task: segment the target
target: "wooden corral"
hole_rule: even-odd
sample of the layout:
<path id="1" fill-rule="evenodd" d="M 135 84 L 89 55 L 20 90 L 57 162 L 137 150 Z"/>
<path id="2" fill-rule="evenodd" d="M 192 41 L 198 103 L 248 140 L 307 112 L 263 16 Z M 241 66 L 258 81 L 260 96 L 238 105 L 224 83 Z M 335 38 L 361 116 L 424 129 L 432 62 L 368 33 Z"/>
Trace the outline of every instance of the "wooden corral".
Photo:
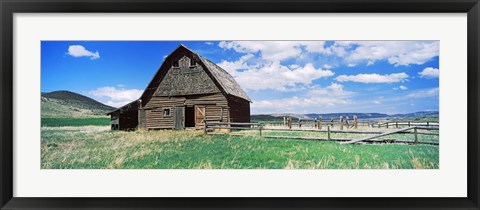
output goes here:
<path id="1" fill-rule="evenodd" d="M 250 105 L 251 101 L 232 76 L 219 66 L 182 45 L 181 45 L 166 58 L 140 98 L 133 102 L 112 112 L 108 113 L 111 117 L 112 129 L 130 130 L 135 129 L 183 129 L 188 128 L 203 129 L 206 121 L 231 122 L 250 122 Z"/>

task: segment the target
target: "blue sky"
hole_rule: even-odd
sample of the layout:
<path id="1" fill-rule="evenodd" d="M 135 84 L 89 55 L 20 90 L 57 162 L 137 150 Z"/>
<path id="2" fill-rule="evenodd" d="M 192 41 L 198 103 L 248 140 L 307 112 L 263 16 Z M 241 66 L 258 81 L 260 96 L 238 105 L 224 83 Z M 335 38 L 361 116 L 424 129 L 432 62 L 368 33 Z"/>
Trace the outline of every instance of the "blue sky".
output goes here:
<path id="1" fill-rule="evenodd" d="M 61 90 L 68 90 L 88 96 L 108 105 L 119 107 L 139 97 L 165 58 L 179 45 L 183 44 L 227 70 L 237 81 L 252 100 L 251 109 L 252 114 L 285 113 L 318 113 L 351 112 L 406 113 L 420 111 L 438 111 L 439 101 L 439 41 L 434 41 L 42 41 L 41 54 L 41 91 L 46 92 Z"/>

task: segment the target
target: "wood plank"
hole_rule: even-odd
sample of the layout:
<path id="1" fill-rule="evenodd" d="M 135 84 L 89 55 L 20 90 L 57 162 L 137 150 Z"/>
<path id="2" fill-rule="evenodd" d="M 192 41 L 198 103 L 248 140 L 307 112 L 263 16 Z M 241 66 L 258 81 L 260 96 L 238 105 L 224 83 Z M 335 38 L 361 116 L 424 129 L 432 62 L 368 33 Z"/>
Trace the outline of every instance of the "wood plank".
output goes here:
<path id="1" fill-rule="evenodd" d="M 350 141 L 346 142 L 343 143 L 347 144 L 350 144 L 364 141 L 388 135 L 400 132 L 405 131 L 416 128 L 414 127 L 409 127 L 401 129 L 400 129 L 383 133 L 368 137 L 360 139 L 354 139 Z"/>

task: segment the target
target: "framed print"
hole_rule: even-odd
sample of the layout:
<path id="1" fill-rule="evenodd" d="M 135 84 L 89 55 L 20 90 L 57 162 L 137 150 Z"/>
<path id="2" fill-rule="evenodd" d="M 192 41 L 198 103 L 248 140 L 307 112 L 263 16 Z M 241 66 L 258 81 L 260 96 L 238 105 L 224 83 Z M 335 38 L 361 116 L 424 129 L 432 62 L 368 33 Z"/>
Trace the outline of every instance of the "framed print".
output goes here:
<path id="1" fill-rule="evenodd" d="M 414 1 L 408 2 L 342 1 L 338 2 L 312 1 L 301 2 L 285 1 L 228 2 L 187 0 L 178 2 L 162 1 L 93 1 L 89 2 L 41 1 L 1 1 L 2 14 L 1 153 L 1 209 L 50 209 L 54 208 L 129 209 L 211 209 L 331 208 L 346 209 L 364 208 L 431 209 L 478 209 L 478 50 L 478 1 Z"/>

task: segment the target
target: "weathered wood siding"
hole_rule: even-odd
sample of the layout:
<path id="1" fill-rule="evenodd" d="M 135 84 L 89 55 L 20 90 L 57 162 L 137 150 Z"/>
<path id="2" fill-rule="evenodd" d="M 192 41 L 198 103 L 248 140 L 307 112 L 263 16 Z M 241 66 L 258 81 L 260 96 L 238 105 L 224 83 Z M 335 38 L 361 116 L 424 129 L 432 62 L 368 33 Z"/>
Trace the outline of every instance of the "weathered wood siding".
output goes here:
<path id="1" fill-rule="evenodd" d="M 175 106 L 183 106 L 194 107 L 196 106 L 205 108 L 205 117 L 207 121 L 218 121 L 222 120 L 226 122 L 229 116 L 228 109 L 228 103 L 226 97 L 221 93 L 215 93 L 211 94 L 202 95 L 180 96 L 175 97 L 153 96 L 143 109 L 145 110 L 146 115 L 145 120 L 146 128 L 149 129 L 170 129 L 174 128 Z M 171 109 L 170 116 L 164 116 L 163 111 L 166 109 Z"/>
<path id="2" fill-rule="evenodd" d="M 206 73 L 201 65 L 197 63 L 196 65 L 191 66 L 191 58 L 184 56 L 178 61 L 178 67 L 171 67 L 168 71 L 163 79 L 154 95 L 155 96 L 174 96 L 195 95 L 202 94 L 219 93 L 220 91 L 213 81 Z"/>
<path id="3" fill-rule="evenodd" d="M 139 113 L 138 114 L 139 117 L 138 120 L 139 125 L 138 126 L 139 129 L 146 129 L 146 120 L 145 122 L 146 116 L 146 111 L 142 109 L 138 110 Z"/>
<path id="4" fill-rule="evenodd" d="M 228 99 L 228 105 L 230 108 L 230 121 L 233 122 L 250 122 L 250 102 L 246 100 L 233 96 L 229 96 Z"/>

